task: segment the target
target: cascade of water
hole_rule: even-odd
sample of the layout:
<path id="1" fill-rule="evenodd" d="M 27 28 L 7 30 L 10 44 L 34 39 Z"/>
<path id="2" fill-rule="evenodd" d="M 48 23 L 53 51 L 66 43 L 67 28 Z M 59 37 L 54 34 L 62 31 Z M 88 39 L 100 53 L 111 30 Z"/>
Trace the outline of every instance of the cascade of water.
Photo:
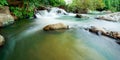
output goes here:
<path id="1" fill-rule="evenodd" d="M 51 8 L 50 7 L 50 11 L 44 10 L 42 10 L 38 11 L 35 15 L 38 17 L 36 18 L 47 17 L 54 17 L 63 15 L 67 15 L 68 13 L 63 9 L 55 7 Z"/>

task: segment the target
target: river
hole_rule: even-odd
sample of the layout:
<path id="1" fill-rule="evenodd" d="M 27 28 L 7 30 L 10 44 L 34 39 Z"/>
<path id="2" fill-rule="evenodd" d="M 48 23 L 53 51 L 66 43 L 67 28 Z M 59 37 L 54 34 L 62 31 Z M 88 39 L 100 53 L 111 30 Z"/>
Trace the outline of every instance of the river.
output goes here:
<path id="1" fill-rule="evenodd" d="M 107 28 L 108 30 L 119 31 L 120 31 L 120 23 L 118 22 L 113 22 L 103 21 L 97 20 L 93 18 L 96 15 L 90 15 L 90 18 L 84 19 L 82 19 L 76 18 L 72 15 L 68 16 L 62 16 L 51 18 L 53 17 L 46 17 L 34 19 L 21 20 L 17 21 L 12 25 L 5 27 L 0 30 L 0 33 L 5 37 L 6 41 L 5 45 L 2 47 L 0 47 L 0 60 L 120 60 L 120 56 L 119 58 L 120 52 L 120 46 L 114 41 L 116 40 L 103 36 L 99 35 L 99 36 L 94 34 L 90 32 L 80 28 L 81 27 L 95 26 L 99 26 Z M 75 27 L 73 29 L 65 30 L 51 31 L 47 32 L 42 30 L 43 27 L 48 24 L 55 23 L 57 23 L 60 22 L 67 24 L 71 27 Z"/>

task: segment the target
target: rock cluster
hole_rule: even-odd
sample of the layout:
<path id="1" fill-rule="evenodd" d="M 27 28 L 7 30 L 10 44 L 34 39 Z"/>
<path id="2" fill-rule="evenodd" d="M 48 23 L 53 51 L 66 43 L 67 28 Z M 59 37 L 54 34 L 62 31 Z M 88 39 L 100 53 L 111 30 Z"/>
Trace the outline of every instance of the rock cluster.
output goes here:
<path id="1" fill-rule="evenodd" d="M 120 21 L 120 12 L 118 12 L 114 13 L 108 14 L 97 16 L 96 19 L 109 21 L 114 21 L 115 22 Z"/>
<path id="2" fill-rule="evenodd" d="M 99 34 L 106 35 L 107 33 L 107 32 L 104 28 L 100 27 L 91 26 L 88 30 L 91 32 L 93 32 L 97 34 Z"/>
<path id="3" fill-rule="evenodd" d="M 90 17 L 80 14 L 76 14 L 76 16 L 74 17 L 79 18 L 88 18 Z"/>
<path id="4" fill-rule="evenodd" d="M 109 37 L 116 39 L 120 39 L 120 32 L 112 31 L 106 30 L 105 28 L 92 26 L 91 27 L 86 29 L 86 30 L 90 30 L 89 31 L 94 33 L 103 35 Z"/>

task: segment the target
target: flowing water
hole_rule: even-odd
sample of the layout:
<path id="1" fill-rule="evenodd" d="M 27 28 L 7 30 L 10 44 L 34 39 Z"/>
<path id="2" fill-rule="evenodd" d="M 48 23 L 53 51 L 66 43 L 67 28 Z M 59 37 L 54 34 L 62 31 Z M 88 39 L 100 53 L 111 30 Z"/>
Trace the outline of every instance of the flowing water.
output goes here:
<path id="1" fill-rule="evenodd" d="M 120 23 L 103 21 L 100 21 L 93 18 L 96 15 L 88 15 L 90 16 L 89 20 L 88 18 L 82 19 L 76 18 L 75 19 L 74 14 L 70 14 L 66 16 L 52 17 L 45 17 L 34 19 L 24 20 L 20 20 L 18 21 L 12 25 L 0 29 L 0 33 L 6 38 L 6 42 L 4 46 L 2 47 L 0 47 L 0 60 L 120 60 L 120 56 L 119 58 L 120 52 L 120 46 L 114 41 L 116 40 L 103 36 L 99 36 L 89 32 L 85 30 L 80 28 L 81 27 L 95 26 L 99 26 L 104 27 L 109 30 L 120 31 Z M 42 30 L 43 27 L 48 24 L 58 23 L 61 22 L 67 24 L 71 27 L 73 27 L 72 29 L 66 30 L 51 31 L 47 32 Z"/>

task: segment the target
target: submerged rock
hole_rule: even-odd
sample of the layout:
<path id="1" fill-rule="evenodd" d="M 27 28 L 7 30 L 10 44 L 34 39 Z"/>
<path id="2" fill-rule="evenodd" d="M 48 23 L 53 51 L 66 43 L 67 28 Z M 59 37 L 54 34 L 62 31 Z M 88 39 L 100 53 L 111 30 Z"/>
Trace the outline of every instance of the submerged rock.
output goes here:
<path id="1" fill-rule="evenodd" d="M 3 36 L 1 34 L 0 37 L 0 46 L 2 46 L 3 45 L 5 41 Z"/>
<path id="2" fill-rule="evenodd" d="M 76 17 L 77 18 L 81 18 L 84 17 L 80 14 L 76 14 L 75 18 Z"/>
<path id="3" fill-rule="evenodd" d="M 4 6 L 6 7 L 1 7 L 0 10 L 0 27 L 2 27 L 10 24 L 14 22 L 14 19 L 11 15 L 9 9 L 9 7 L 8 7 Z"/>
<path id="4" fill-rule="evenodd" d="M 43 30 L 47 31 L 51 30 L 55 30 L 64 29 L 68 29 L 69 27 L 69 26 L 62 23 L 58 23 L 54 24 L 50 24 L 44 27 Z"/>
<path id="5" fill-rule="evenodd" d="M 80 14 L 76 14 L 76 16 L 74 17 L 79 18 L 90 18 L 88 16 Z"/>
<path id="6" fill-rule="evenodd" d="M 114 21 L 115 22 L 120 21 L 120 12 L 116 12 L 116 13 L 107 14 L 96 17 L 96 19 L 109 21 Z"/>

